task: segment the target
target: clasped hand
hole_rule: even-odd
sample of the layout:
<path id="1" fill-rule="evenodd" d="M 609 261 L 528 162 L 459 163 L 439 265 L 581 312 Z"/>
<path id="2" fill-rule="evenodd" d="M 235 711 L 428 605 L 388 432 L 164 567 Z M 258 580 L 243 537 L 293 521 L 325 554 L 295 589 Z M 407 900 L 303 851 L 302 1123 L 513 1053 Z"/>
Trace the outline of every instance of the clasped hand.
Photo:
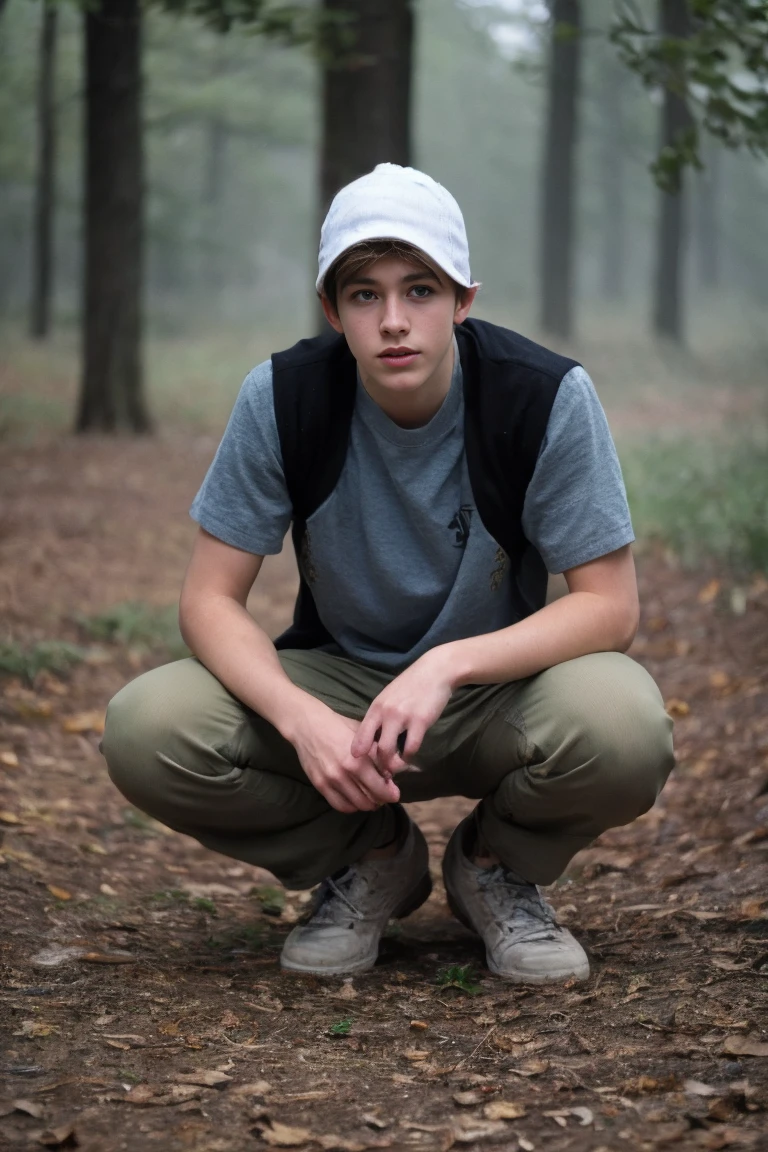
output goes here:
<path id="1" fill-rule="evenodd" d="M 333 808 L 341 812 L 372 811 L 384 804 L 399 801 L 400 791 L 393 778 L 398 773 L 411 768 L 427 731 L 442 713 L 453 691 L 443 659 L 438 656 L 439 649 L 433 649 L 392 680 L 372 702 L 362 722 L 343 717 L 322 705 L 310 715 L 293 741 L 306 775 Z"/>

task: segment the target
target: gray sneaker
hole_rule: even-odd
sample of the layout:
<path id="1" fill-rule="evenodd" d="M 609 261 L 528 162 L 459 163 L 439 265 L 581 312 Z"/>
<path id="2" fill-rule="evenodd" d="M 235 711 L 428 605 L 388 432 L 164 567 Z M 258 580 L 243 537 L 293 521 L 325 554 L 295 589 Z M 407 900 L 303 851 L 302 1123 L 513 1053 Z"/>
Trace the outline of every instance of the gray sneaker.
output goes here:
<path id="1" fill-rule="evenodd" d="M 551 983 L 573 978 L 584 981 L 589 975 L 589 963 L 585 952 L 568 930 L 558 925 L 554 910 L 542 897 L 537 886 L 524 880 L 503 865 L 482 869 L 465 856 L 464 845 L 473 820 L 471 815 L 456 828 L 445 851 L 443 872 L 449 907 L 459 920 L 482 937 L 486 946 L 487 963 L 490 971 L 508 981 L 520 983 Z"/>
<path id="2" fill-rule="evenodd" d="M 392 858 L 356 863 L 324 881 L 319 890 L 308 921 L 293 928 L 284 943 L 280 962 L 284 969 L 310 974 L 336 976 L 371 969 L 377 959 L 380 937 L 390 918 L 404 918 L 428 899 L 432 885 L 428 867 L 428 848 L 421 831 L 403 814 L 408 821 L 408 832 L 400 851 Z"/>

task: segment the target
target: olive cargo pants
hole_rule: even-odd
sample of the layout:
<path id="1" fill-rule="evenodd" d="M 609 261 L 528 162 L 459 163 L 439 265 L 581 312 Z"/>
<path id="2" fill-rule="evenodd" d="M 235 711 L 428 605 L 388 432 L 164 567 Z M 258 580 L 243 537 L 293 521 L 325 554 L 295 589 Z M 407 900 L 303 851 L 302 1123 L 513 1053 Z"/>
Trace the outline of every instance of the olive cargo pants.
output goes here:
<path id="1" fill-rule="evenodd" d="M 417 760 L 420 771 L 405 771 L 396 777 L 404 803 L 454 795 L 478 799 L 479 830 L 487 846 L 506 864 L 530 881 L 546 885 L 558 878 L 572 856 L 607 828 L 628 823 L 652 806 L 673 765 L 671 724 L 654 681 L 635 661 L 619 653 L 596 653 L 563 663 L 527 679 L 502 685 L 468 686 L 456 691 L 439 720 L 428 731 Z M 132 804 L 213 850 L 271 871 L 289 888 L 310 887 L 386 840 L 394 825 L 392 808 L 346 815 L 333 810 L 305 776 L 294 749 L 271 724 L 243 706 L 196 659 L 186 659 L 149 671 L 124 687 L 109 705 L 102 747 L 112 780 Z M 280 660 L 290 679 L 339 713 L 359 720 L 392 675 L 323 651 L 281 651 Z"/>

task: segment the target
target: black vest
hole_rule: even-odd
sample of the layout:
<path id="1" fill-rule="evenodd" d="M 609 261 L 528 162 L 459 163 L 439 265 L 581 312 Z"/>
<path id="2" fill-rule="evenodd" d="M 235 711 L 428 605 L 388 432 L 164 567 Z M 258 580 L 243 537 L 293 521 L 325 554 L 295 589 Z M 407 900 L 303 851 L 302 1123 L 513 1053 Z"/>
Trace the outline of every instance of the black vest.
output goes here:
<path id="1" fill-rule="evenodd" d="M 510 559 L 510 585 L 520 619 L 544 606 L 548 574 L 542 559 L 523 534 L 522 517 L 525 495 L 535 467 L 559 384 L 577 362 L 552 352 L 511 331 L 483 321 L 469 319 L 455 329 L 462 365 L 465 412 L 464 432 L 467 467 L 477 511 L 485 528 Z M 275 641 L 277 648 L 313 648 L 333 641 L 320 620 L 310 588 L 301 572 L 302 546 L 308 518 L 331 495 L 342 473 L 348 445 L 357 384 L 357 365 L 343 336 L 332 335 L 302 340 L 291 348 L 272 356 L 274 406 L 287 488 L 293 507 L 292 536 L 300 571 L 300 586 L 292 626 Z"/>

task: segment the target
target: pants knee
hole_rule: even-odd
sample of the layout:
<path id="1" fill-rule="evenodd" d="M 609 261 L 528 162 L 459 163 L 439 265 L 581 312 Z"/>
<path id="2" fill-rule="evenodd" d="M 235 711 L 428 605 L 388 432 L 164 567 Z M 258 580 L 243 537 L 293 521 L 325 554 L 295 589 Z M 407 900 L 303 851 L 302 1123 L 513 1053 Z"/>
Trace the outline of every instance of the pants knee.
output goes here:
<path id="1" fill-rule="evenodd" d="M 585 688 L 589 696 L 589 703 L 583 699 L 581 729 L 588 754 L 591 782 L 596 799 L 611 816 L 611 824 L 626 824 L 651 809 L 673 767 L 672 720 L 666 712 L 657 685 L 641 666 L 619 654 L 605 654 L 616 658 L 601 661 L 592 671 Z"/>

